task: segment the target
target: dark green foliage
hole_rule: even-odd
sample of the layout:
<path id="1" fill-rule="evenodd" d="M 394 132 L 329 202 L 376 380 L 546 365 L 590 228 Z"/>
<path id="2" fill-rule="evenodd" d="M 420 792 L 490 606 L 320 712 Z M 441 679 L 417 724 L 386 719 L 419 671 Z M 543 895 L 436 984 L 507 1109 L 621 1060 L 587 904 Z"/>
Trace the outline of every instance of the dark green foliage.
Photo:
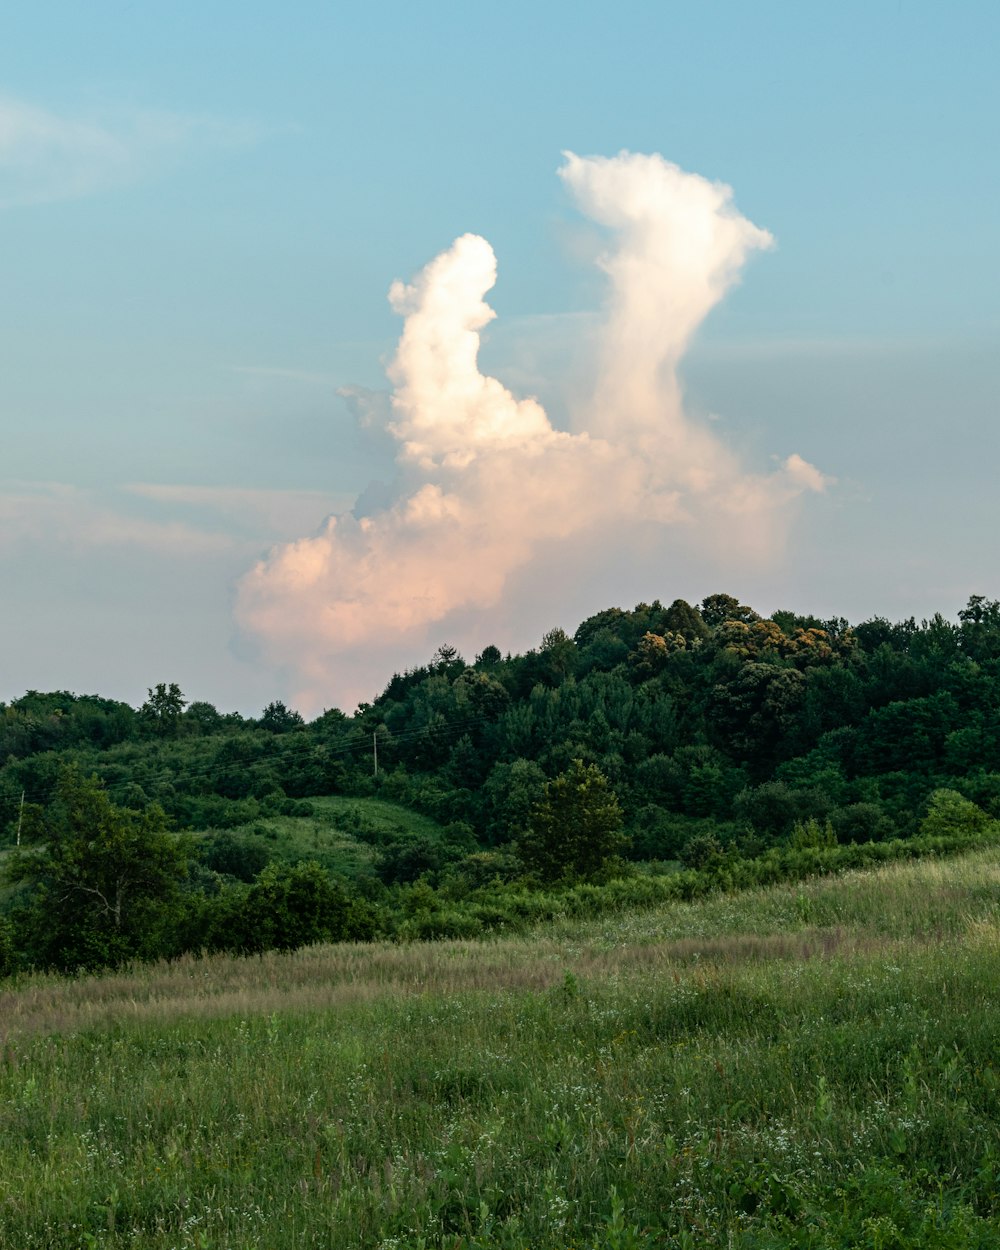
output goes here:
<path id="1" fill-rule="evenodd" d="M 274 701 L 265 708 L 259 720 L 260 727 L 272 733 L 285 733 L 301 727 L 305 724 L 303 717 L 297 711 L 290 709 L 281 701 Z"/>
<path id="2" fill-rule="evenodd" d="M 861 802 L 842 807 L 834 808 L 829 817 L 838 842 L 857 842 L 878 841 L 897 836 L 898 829 L 879 803 Z"/>
<path id="3" fill-rule="evenodd" d="M 663 615 L 663 630 L 682 635 L 689 643 L 695 640 L 704 640 L 710 636 L 710 629 L 701 612 L 682 599 L 675 599 Z"/>
<path id="4" fill-rule="evenodd" d="M 222 832 L 206 840 L 201 847 L 201 857 L 206 866 L 216 873 L 229 876 L 245 882 L 251 882 L 266 866 L 270 859 L 270 854 L 264 841 L 256 837 Z"/>
<path id="5" fill-rule="evenodd" d="M 206 735 L 217 732 L 222 728 L 224 721 L 222 716 L 212 704 L 200 701 L 190 703 L 183 715 L 182 721 L 184 732 Z"/>
<path id="6" fill-rule="evenodd" d="M 129 739 L 136 731 L 137 715 L 128 705 L 96 696 L 77 696 L 65 691 L 45 693 L 30 691 L 7 706 L 0 704 L 0 765 L 9 760 L 23 758 L 39 753 L 86 746 L 104 749 Z"/>
<path id="7" fill-rule="evenodd" d="M 784 837 L 790 832 L 795 822 L 803 813 L 799 794 L 782 781 L 775 781 L 742 791 L 736 798 L 734 805 L 734 814 L 737 819 L 744 822 L 757 833 L 775 839 Z"/>
<path id="8" fill-rule="evenodd" d="M 603 773 L 594 765 L 575 759 L 567 771 L 547 784 L 542 797 L 530 814 L 527 828 L 518 839 L 517 852 L 528 870 L 545 883 L 571 877 L 588 881 L 599 877 L 612 859 L 624 851 L 627 841 L 622 832 L 623 820 L 620 806 Z"/>
<path id="9" fill-rule="evenodd" d="M 805 679 L 797 669 L 750 661 L 728 680 L 715 684 L 709 709 L 710 724 L 720 745 L 750 763 L 758 772 L 770 766 L 785 753 L 784 744 L 805 696 Z"/>
<path id="10" fill-rule="evenodd" d="M 165 737 L 174 737 L 177 733 L 186 702 L 177 683 L 160 683 L 148 690 L 148 698 L 139 711 L 140 721 L 145 731 L 156 736 Z"/>
<path id="11" fill-rule="evenodd" d="M 14 973 L 18 965 L 18 958 L 17 945 L 14 927 L 7 917 L 0 915 L 0 978 L 8 977 Z"/>
<path id="12" fill-rule="evenodd" d="M 814 828 L 846 849 L 910 840 L 928 828 L 964 830 L 972 803 L 983 821 L 1000 815 L 1000 603 L 975 595 L 953 623 L 938 615 L 920 624 L 873 619 L 858 625 L 784 610 L 765 618 L 733 596 L 718 594 L 696 607 L 678 598 L 598 611 L 571 634 L 556 628 L 522 656 L 485 646 L 472 667 L 445 645 L 424 665 L 394 676 L 383 692 L 351 716 L 331 709 L 309 724 L 278 700 L 255 722 L 185 698 L 176 684 L 158 683 L 139 712 L 110 699 L 36 690 L 0 708 L 0 848 L 22 843 L 22 859 L 44 852 L 66 764 L 100 777 L 112 807 L 154 821 L 160 808 L 173 828 L 205 831 L 199 865 L 182 883 L 187 937 L 151 928 L 148 940 L 124 940 L 120 949 L 164 952 L 196 943 L 195 900 L 204 896 L 215 925 L 227 906 L 235 918 L 267 857 L 289 865 L 308 857 L 392 914 L 414 884 L 451 900 L 433 925 L 469 927 L 451 913 L 469 894 L 512 877 L 512 845 L 530 846 L 529 826 L 547 786 L 579 767 L 597 769 L 615 795 L 632 860 L 676 861 L 702 833 L 717 838 L 728 873 L 793 841 L 795 855 L 826 854 L 838 848 L 810 844 Z M 349 796 L 392 808 L 392 816 L 350 824 L 342 804 L 334 821 L 324 796 Z M 38 912 L 36 929 L 18 921 L 19 954 L 42 964 L 52 959 Z M 549 866 L 539 859 L 535 875 L 604 873 L 588 864 Z M 0 900 L 1 909 L 24 908 L 26 882 Z"/>
<path id="13" fill-rule="evenodd" d="M 631 845 L 630 849 L 631 857 L 637 860 L 672 860 L 677 859 L 691 831 L 689 827 L 690 823 L 686 818 L 667 811 L 653 802 L 638 809 L 629 821 L 628 828 Z"/>
<path id="14" fill-rule="evenodd" d="M 960 624 L 958 641 L 963 652 L 978 662 L 987 663 L 1000 659 L 1000 602 L 988 600 L 984 596 L 973 595 L 969 600 L 965 608 L 958 613 Z"/>
<path id="15" fill-rule="evenodd" d="M 484 786 L 485 814 L 491 842 L 507 842 L 527 827 L 530 813 L 543 794 L 546 778 L 543 769 L 533 760 L 518 758 L 509 763 L 499 763 L 494 766 Z"/>
<path id="16" fill-rule="evenodd" d="M 628 644 L 608 628 L 602 628 L 595 633 L 581 650 L 579 665 L 581 670 L 588 673 L 597 670 L 611 670 L 627 660 L 629 653 Z"/>
<path id="17" fill-rule="evenodd" d="M 56 796 L 46 815 L 43 847 L 12 858 L 7 876 L 21 886 L 20 904 L 14 915 L 19 944 L 33 964 L 64 969 L 116 966 L 135 956 L 159 955 L 170 945 L 170 931 L 180 900 L 180 883 L 186 872 L 186 847 L 167 831 L 164 813 L 154 805 L 139 813 L 115 806 L 95 778 L 85 778 L 74 769 L 67 769 L 60 779 Z"/>
<path id="18" fill-rule="evenodd" d="M 361 900 L 353 899 L 315 862 L 305 861 L 291 866 L 272 864 L 264 869 L 248 892 L 239 918 L 242 931 L 239 946 L 245 950 L 292 949 L 305 945 L 320 942 L 369 939 L 374 934 L 375 924 L 371 911 Z"/>
<path id="19" fill-rule="evenodd" d="M 417 836 L 390 842 L 382 847 L 377 866 L 378 875 L 385 884 L 402 884 L 414 882 L 426 874 L 437 872 L 445 863 L 445 854 L 441 844 L 425 836 Z"/>
<path id="20" fill-rule="evenodd" d="M 722 856 L 722 846 L 715 834 L 711 832 L 699 832 L 691 836 L 684 845 L 680 854 L 680 858 L 685 867 L 696 870 L 702 870 L 715 863 Z"/>
<path id="21" fill-rule="evenodd" d="M 728 594 L 718 593 L 709 596 L 701 603 L 700 614 L 704 622 L 710 629 L 718 627 L 729 621 L 733 621 L 749 624 L 760 619 L 755 611 Z"/>

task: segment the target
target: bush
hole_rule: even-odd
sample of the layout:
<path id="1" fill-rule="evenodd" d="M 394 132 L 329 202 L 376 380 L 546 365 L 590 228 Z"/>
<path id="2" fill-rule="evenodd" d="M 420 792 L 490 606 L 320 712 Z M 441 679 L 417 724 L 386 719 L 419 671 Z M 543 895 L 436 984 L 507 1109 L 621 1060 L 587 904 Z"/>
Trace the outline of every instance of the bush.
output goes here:
<path id="1" fill-rule="evenodd" d="M 352 940 L 364 940 L 375 930 L 374 919 L 367 905 L 359 900 L 349 898 L 342 886 L 332 880 L 316 861 L 306 861 L 290 866 L 272 863 L 263 870 L 247 893 L 238 925 L 241 948 L 246 950 L 291 949 L 318 942 Z"/>
<path id="2" fill-rule="evenodd" d="M 992 823 L 989 816 L 975 804 L 954 790 L 940 789 L 932 793 L 928 802 L 927 813 L 920 827 L 922 834 L 933 836 L 950 836 L 973 835 L 981 833 Z"/>
<path id="3" fill-rule="evenodd" d="M 797 821 L 794 826 L 790 838 L 790 844 L 793 848 L 816 847 L 832 847 L 837 845 L 837 839 L 832 824 L 829 818 L 822 826 L 816 818 L 811 817 L 804 821 Z"/>
<path id="4" fill-rule="evenodd" d="M 895 837 L 898 832 L 895 824 L 879 804 L 871 802 L 861 802 L 834 809 L 829 816 L 838 842 L 858 842 L 881 841 Z"/>
<path id="5" fill-rule="evenodd" d="M 703 870 L 722 855 L 722 847 L 717 837 L 712 832 L 698 832 L 691 836 L 685 844 L 681 851 L 680 858 L 685 867 L 696 870 Z"/>
<path id="6" fill-rule="evenodd" d="M 0 978 L 7 977 L 13 974 L 17 966 L 17 961 L 13 926 L 6 917 L 0 915 Z"/>
<path id="7" fill-rule="evenodd" d="M 223 832 L 206 839 L 202 845 L 202 858 L 207 867 L 218 873 L 249 883 L 270 863 L 270 854 L 267 847 L 258 838 L 235 835 L 229 832 Z"/>
<path id="8" fill-rule="evenodd" d="M 440 869 L 444 861 L 441 847 L 426 836 L 415 836 L 392 841 L 383 846 L 376 868 L 379 877 L 385 884 L 405 884 L 414 882 L 427 873 L 433 873 Z"/>

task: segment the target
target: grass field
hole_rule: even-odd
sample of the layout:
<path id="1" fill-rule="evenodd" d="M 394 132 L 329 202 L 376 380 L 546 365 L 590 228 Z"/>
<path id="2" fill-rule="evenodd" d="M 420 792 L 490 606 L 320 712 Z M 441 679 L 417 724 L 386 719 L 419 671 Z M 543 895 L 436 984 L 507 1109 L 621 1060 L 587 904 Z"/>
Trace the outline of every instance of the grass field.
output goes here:
<path id="1" fill-rule="evenodd" d="M 191 959 L 78 981 L 35 976 L 0 992 L 0 1247 L 201 1248 L 379 1247 L 383 1250 L 632 1250 L 662 1247 L 964 1248 L 1000 1246 L 1000 851 L 989 851 L 579 922 L 561 922 L 526 936 L 484 942 L 326 947 L 252 959 Z"/>

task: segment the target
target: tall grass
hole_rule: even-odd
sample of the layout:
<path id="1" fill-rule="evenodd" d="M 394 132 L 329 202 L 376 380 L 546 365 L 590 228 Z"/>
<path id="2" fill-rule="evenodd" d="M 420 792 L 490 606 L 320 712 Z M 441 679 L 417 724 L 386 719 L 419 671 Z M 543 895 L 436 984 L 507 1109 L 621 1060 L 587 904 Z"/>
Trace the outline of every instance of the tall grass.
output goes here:
<path id="1" fill-rule="evenodd" d="M 211 1247 L 361 1247 L 484 1250 L 623 1250 L 664 1246 L 941 1248 L 1000 1246 L 1000 1005 L 1000 854 L 993 850 L 942 862 L 927 861 L 578 922 L 563 920 L 532 935 L 478 942 L 330 947 L 253 959 L 195 959 L 76 981 L 37 976 L 7 988 L 0 1004 L 0 1247 Z"/>

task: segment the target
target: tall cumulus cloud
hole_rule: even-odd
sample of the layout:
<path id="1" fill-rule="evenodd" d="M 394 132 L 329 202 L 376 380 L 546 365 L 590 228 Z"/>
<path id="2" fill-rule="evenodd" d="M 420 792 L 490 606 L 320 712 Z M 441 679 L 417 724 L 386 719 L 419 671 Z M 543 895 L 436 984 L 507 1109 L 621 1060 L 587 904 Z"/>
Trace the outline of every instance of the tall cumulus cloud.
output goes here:
<path id="1" fill-rule="evenodd" d="M 578 562 L 576 577 L 601 585 L 601 560 L 613 561 L 641 534 L 655 533 L 658 584 L 672 550 L 696 550 L 703 560 L 737 547 L 745 560 L 764 560 L 778 549 L 793 514 L 790 505 L 805 491 L 823 491 L 828 479 L 795 452 L 770 474 L 751 473 L 713 431 L 685 414 L 677 369 L 695 331 L 733 284 L 751 252 L 772 246 L 772 236 L 737 213 L 729 187 L 683 171 L 660 156 L 624 153 L 612 158 L 566 156 L 559 174 L 581 211 L 608 232 L 608 248 L 598 261 L 608 279 L 608 299 L 597 340 L 596 377 L 585 408 L 572 414 L 573 433 L 555 428 L 537 399 L 518 396 L 479 368 L 480 333 L 496 315 L 484 298 L 496 283 L 496 258 L 487 240 L 464 234 L 407 284 L 395 282 L 388 298 L 403 320 L 403 332 L 388 371 L 392 389 L 389 405 L 359 401 L 364 422 L 383 425 L 394 444 L 398 475 L 391 497 L 378 506 L 329 517 L 316 534 L 275 548 L 240 580 L 236 606 L 238 625 L 259 647 L 263 659 L 287 670 L 299 705 L 309 709 L 375 693 L 372 682 L 456 625 L 484 639 L 482 618 L 531 582 L 536 597 L 546 562 Z"/>

